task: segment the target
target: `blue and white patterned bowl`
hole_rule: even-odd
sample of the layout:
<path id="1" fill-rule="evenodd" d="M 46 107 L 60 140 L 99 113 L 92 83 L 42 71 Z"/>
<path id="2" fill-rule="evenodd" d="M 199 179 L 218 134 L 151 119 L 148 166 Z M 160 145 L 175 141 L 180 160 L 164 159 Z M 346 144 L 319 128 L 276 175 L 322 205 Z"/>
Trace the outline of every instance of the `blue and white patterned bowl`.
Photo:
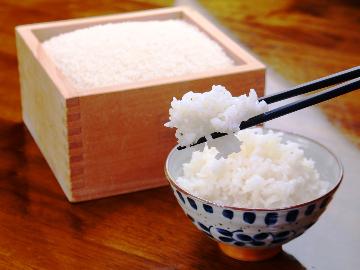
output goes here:
<path id="1" fill-rule="evenodd" d="M 294 134 L 284 132 L 283 141 L 289 140 L 298 143 L 304 151 L 306 157 L 313 159 L 322 179 L 330 183 L 330 189 L 326 194 L 309 202 L 280 209 L 250 209 L 219 205 L 190 194 L 176 184 L 175 179 L 182 174 L 182 165 L 190 160 L 192 152 L 201 149 L 204 145 L 182 150 L 173 149 L 166 160 L 165 173 L 178 202 L 187 216 L 196 227 L 210 237 L 220 243 L 220 248 L 228 255 L 243 260 L 262 260 L 276 255 L 281 249 L 282 245 L 299 236 L 314 224 L 326 208 L 336 190 L 342 181 L 343 171 L 341 164 L 334 154 L 326 148 L 313 140 Z M 221 153 L 229 153 L 239 149 L 239 142 L 229 135 L 208 144 L 215 144 Z"/>

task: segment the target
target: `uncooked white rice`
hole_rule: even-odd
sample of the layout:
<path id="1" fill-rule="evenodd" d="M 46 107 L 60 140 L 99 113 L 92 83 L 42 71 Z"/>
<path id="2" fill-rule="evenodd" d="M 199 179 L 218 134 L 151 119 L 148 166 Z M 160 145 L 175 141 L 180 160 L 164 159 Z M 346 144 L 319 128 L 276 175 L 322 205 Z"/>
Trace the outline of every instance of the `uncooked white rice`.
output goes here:
<path id="1" fill-rule="evenodd" d="M 228 57 L 220 46 L 198 29 L 182 20 L 167 20 L 163 21 L 126 22 L 94 26 L 62 34 L 52 38 L 43 43 L 44 48 L 64 75 L 69 78 L 77 89 L 87 89 L 145 81 L 162 78 L 166 78 L 227 68 L 234 65 L 233 60 Z"/>
<path id="2" fill-rule="evenodd" d="M 205 136 L 209 139 L 212 132 L 224 132 L 229 133 L 238 131 L 240 123 L 254 116 L 262 113 L 268 110 L 268 106 L 264 101 L 258 102 L 258 98 L 255 90 L 251 89 L 248 96 L 244 95 L 237 97 L 232 97 L 231 93 L 223 86 L 218 85 L 212 87 L 211 91 L 203 93 L 195 93 L 191 91 L 185 94 L 181 100 L 173 99 L 169 112 L 170 116 L 170 121 L 165 124 L 166 127 L 177 128 L 175 135 L 180 145 L 188 145 L 196 141 L 201 137 Z"/>
<path id="3" fill-rule="evenodd" d="M 325 194 L 328 189 L 328 182 L 320 180 L 319 174 L 312 160 L 305 157 L 303 151 L 298 144 L 291 142 L 281 143 L 282 134 L 270 131 L 265 135 L 261 129 L 247 129 L 237 133 L 237 138 L 241 143 L 240 152 L 234 153 L 225 158 L 218 158 L 218 149 L 205 147 L 203 151 L 193 151 L 191 161 L 183 166 L 184 175 L 176 180 L 179 186 L 190 193 L 204 199 L 223 205 L 250 208 L 263 208 L 270 209 L 286 207 L 306 202 Z"/>

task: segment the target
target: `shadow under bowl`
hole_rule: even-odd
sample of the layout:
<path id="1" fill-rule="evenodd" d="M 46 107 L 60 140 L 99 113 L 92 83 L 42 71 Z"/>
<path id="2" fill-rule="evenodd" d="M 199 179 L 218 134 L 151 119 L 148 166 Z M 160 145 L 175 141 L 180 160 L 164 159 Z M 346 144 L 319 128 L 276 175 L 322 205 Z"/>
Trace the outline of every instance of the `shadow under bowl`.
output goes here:
<path id="1" fill-rule="evenodd" d="M 247 261 L 257 261 L 271 258 L 282 250 L 281 246 L 302 234 L 315 223 L 325 210 L 333 195 L 342 181 L 343 173 L 342 165 L 333 153 L 321 144 L 305 137 L 295 134 L 281 131 L 283 135 L 283 141 L 290 141 L 298 143 L 303 150 L 306 157 L 313 160 L 322 180 L 330 182 L 329 190 L 326 194 L 311 201 L 297 205 L 276 209 L 259 209 L 243 208 L 221 205 L 200 198 L 189 193 L 176 184 L 176 179 L 183 173 L 183 164 L 189 162 L 194 151 L 203 150 L 204 144 L 182 150 L 173 149 L 168 155 L 165 166 L 165 173 L 177 200 L 179 204 L 187 216 L 198 229 L 219 243 L 220 249 L 226 254 L 236 259 Z M 235 151 L 239 151 L 240 143 L 232 134 L 207 143 L 211 146 L 216 146 L 223 156 Z"/>

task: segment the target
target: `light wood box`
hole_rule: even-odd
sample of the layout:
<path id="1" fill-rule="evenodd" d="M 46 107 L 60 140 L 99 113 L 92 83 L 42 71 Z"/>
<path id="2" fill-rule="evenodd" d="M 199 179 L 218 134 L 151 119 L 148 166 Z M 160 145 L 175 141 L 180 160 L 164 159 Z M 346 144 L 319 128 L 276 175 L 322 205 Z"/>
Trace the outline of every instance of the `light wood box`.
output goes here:
<path id="1" fill-rule="evenodd" d="M 213 84 L 221 84 L 230 89 L 233 95 L 241 95 L 254 87 L 260 96 L 264 93 L 265 67 L 198 13 L 186 7 L 170 8 L 123 14 L 27 25 L 16 27 L 16 37 L 20 76 L 23 119 L 70 202 L 76 202 L 166 185 L 163 169 L 165 159 L 170 150 L 176 143 L 173 130 L 163 127 L 168 118 L 169 105 L 174 96 L 179 98 L 188 90 L 201 91 L 209 90 Z M 125 85 L 120 85 L 79 93 L 58 70 L 42 48 L 41 42 L 59 34 L 94 25 L 113 22 L 175 19 L 183 19 L 197 27 L 219 43 L 230 57 L 236 62 L 236 66 L 224 70 Z"/>

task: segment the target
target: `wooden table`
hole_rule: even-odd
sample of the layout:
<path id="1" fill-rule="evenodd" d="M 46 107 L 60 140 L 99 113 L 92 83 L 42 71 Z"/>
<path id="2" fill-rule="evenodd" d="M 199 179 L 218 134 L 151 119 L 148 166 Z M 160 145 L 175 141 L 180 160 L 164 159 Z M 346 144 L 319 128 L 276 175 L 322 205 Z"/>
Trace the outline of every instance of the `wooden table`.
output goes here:
<path id="1" fill-rule="evenodd" d="M 329 237 L 333 237 L 333 247 L 320 244 L 321 250 L 311 251 L 311 240 L 308 246 L 298 246 L 293 253 L 283 253 L 269 261 L 257 263 L 238 262 L 223 255 L 215 243 L 202 234 L 190 224 L 167 187 L 89 202 L 73 204 L 67 202 L 53 175 L 30 135 L 22 123 L 21 116 L 18 77 L 14 36 L 14 25 L 137 10 L 170 5 L 171 1 L 149 1 L 145 2 L 131 1 L 18 1 L 4 0 L 0 6 L 0 195 L 0 269 L 307 269 L 316 269 L 317 260 L 332 260 L 339 255 L 354 267 L 359 260 L 354 256 L 353 243 L 349 242 L 345 250 L 336 250 L 336 242 L 342 240 L 341 234 L 354 235 L 354 240 L 359 240 L 358 226 L 349 223 L 345 232 L 329 232 Z M 345 68 L 359 64 L 359 8 L 355 1 L 337 1 L 330 5 L 325 1 L 317 1 L 315 5 L 309 1 L 272 1 L 270 7 L 266 0 L 250 5 L 250 1 L 229 1 L 227 6 L 220 1 L 201 1 L 203 5 L 267 63 L 285 77 L 295 82 L 301 82 Z M 357 144 L 360 132 L 359 94 L 352 94 L 324 107 L 330 116 L 337 115 L 336 122 L 343 126 Z M 305 266 L 297 257 L 300 249 L 309 249 L 315 256 Z M 350 107 L 353 114 L 345 118 L 333 113 L 335 109 L 347 111 Z M 357 208 L 345 201 L 339 207 L 350 213 Z M 352 222 L 359 222 L 358 214 Z"/>

